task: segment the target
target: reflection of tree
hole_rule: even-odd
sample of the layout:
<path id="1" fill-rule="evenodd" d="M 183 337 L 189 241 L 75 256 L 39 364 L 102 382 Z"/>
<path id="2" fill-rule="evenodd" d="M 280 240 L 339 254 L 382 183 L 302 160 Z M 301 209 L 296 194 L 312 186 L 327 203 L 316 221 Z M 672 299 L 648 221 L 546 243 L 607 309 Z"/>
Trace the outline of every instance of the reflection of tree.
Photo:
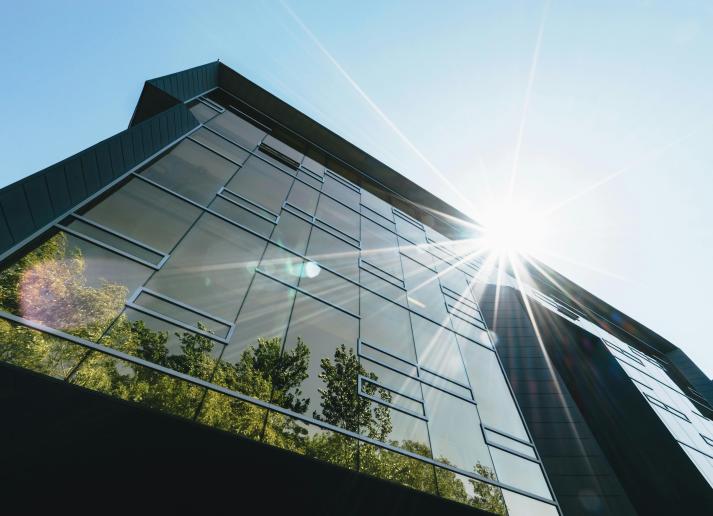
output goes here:
<path id="1" fill-rule="evenodd" d="M 471 479 L 407 456 L 302 422 L 297 419 L 235 398 L 153 370 L 94 351 L 88 354 L 84 347 L 0 319 L 0 360 L 60 378 L 67 378 L 79 385 L 187 418 L 194 418 L 203 423 L 353 469 L 493 512 L 504 514 L 504 503 L 499 488 Z M 87 339 L 97 340 L 116 318 L 101 343 L 148 361 L 282 407 L 296 414 L 306 414 L 311 400 L 303 395 L 300 386 L 308 378 L 309 348 L 300 338 L 292 350 L 283 350 L 281 338 L 261 338 L 243 352 L 235 363 L 217 360 L 214 352 L 215 342 L 206 336 L 187 331 L 173 333 L 179 347 L 169 346 L 169 332 L 152 330 L 143 320 L 132 321 L 120 314 L 126 295 L 126 287 L 104 281 L 95 287 L 88 285 L 84 273 L 86 263 L 79 249 L 69 250 L 66 236 L 59 233 L 0 273 L 0 309 L 28 318 Z M 389 408 L 359 395 L 358 376 L 378 382 L 378 375 L 364 369 L 353 349 L 340 344 L 332 356 L 320 360 L 320 411 L 313 409 L 312 416 L 318 420 L 425 457 L 432 456 L 427 442 L 389 440 L 393 427 Z M 391 392 L 365 381 L 362 389 L 367 394 L 390 403 Z M 490 469 L 477 464 L 475 472 L 487 478 L 495 478 Z M 438 461 L 448 464 L 441 456 Z"/>

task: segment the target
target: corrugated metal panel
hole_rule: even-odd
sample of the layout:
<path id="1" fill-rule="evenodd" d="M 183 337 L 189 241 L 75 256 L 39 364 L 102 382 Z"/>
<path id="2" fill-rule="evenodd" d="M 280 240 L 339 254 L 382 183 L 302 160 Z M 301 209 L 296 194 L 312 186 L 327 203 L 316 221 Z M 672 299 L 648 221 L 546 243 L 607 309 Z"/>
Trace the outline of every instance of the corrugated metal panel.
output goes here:
<path id="1" fill-rule="evenodd" d="M 147 82 L 158 88 L 182 102 L 194 97 L 214 87 L 218 84 L 218 75 L 219 63 L 218 61 L 154 79 Z"/>
<path id="2" fill-rule="evenodd" d="M 179 137 L 198 125 L 197 121 L 183 103 L 177 105 L 153 117 L 103 141 L 75 155 L 0 190 L 0 255 L 6 255 L 15 246 L 21 243 L 80 203 Z"/>

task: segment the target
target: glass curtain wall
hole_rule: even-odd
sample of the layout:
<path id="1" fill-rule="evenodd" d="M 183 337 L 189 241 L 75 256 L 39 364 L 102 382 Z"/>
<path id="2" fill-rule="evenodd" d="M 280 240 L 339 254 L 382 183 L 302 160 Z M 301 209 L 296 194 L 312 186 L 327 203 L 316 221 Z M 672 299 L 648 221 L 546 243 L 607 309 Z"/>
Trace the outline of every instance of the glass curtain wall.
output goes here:
<path id="1" fill-rule="evenodd" d="M 204 97 L 189 106 L 202 125 L 159 158 L 92 205 L 66 217 L 43 242 L 12 263 L 4 264 L 0 277 L 0 360 L 245 436 L 499 514 L 558 514 L 542 467 L 511 394 L 472 290 L 478 263 L 462 259 L 469 252 L 396 208 L 271 136 L 266 128 Z"/>

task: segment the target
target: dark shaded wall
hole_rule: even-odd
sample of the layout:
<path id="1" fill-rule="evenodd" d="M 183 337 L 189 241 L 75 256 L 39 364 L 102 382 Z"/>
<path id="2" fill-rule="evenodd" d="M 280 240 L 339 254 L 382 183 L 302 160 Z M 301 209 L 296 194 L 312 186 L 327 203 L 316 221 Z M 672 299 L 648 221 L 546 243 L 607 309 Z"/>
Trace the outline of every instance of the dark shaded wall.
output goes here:
<path id="1" fill-rule="evenodd" d="M 224 507 L 230 511 L 225 514 L 352 515 L 413 515 L 476 516 L 488 513 L 362 474 L 144 408 L 41 375 L 0 363 L 0 400 L 4 416 L 0 430 L 0 453 L 3 463 L 0 473 L 0 489 L 4 514 L 33 514 L 39 507 L 68 508 L 74 513 L 103 512 L 109 508 L 141 514 L 156 510 L 159 515 L 174 510 L 202 514 Z"/>
<path id="2" fill-rule="evenodd" d="M 630 515 L 637 514 L 624 489 L 558 372 L 549 367 L 546 353 L 541 347 L 521 301 L 519 292 L 509 287 L 501 287 L 499 294 L 497 317 L 495 321 L 495 287 L 487 287 L 480 301 L 488 325 L 497 334 L 497 348 L 516 397 L 532 435 L 564 515 Z"/>
<path id="3" fill-rule="evenodd" d="M 680 372 L 706 401 L 713 406 L 713 381 L 707 377 L 695 363 L 680 349 L 676 349 L 665 354 Z"/>

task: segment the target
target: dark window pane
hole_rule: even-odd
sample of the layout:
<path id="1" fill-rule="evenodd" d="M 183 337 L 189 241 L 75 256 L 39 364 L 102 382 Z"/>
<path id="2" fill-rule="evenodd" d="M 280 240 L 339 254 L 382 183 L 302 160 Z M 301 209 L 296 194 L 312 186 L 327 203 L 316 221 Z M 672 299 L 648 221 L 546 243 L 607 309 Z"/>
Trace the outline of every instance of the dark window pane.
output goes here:
<path id="1" fill-rule="evenodd" d="M 361 340 L 373 346 L 386 351 L 413 363 L 416 361 L 410 322 L 408 312 L 404 309 L 382 298 L 362 289 L 361 294 Z"/>
<path id="2" fill-rule="evenodd" d="M 304 212 L 310 216 L 314 215 L 319 195 L 318 191 L 298 181 L 295 181 L 287 199 L 290 204 Z"/>
<path id="3" fill-rule="evenodd" d="M 279 221 L 273 232 L 271 239 L 276 242 L 281 244 L 294 251 L 301 254 L 305 253 L 312 226 L 308 222 L 286 210 L 282 210 Z"/>
<path id="4" fill-rule="evenodd" d="M 386 202 L 367 191 L 362 188 L 361 197 L 361 203 L 365 206 L 372 212 L 377 214 L 384 219 L 384 222 L 390 222 L 393 227 L 394 216 L 390 205 Z M 368 216 L 373 218 L 373 214 Z"/>
<path id="5" fill-rule="evenodd" d="M 0 273 L 2 285 L 0 308 L 30 320 L 91 340 L 96 340 L 123 309 L 126 300 L 150 275 L 151 269 L 76 237 L 63 233 L 58 233 Z"/>
<path id="6" fill-rule="evenodd" d="M 401 264 L 401 260 L 399 252 L 397 239 L 395 235 L 377 224 L 363 217 L 361 223 L 361 257 L 368 262 L 380 268 L 398 279 L 403 279 Z"/>
<path id="7" fill-rule="evenodd" d="M 132 238 L 164 252 L 170 252 L 189 227 L 201 213 L 199 209 L 139 179 L 133 179 L 85 213 L 86 217 Z"/>
<path id="8" fill-rule="evenodd" d="M 279 213 L 289 191 L 293 181 L 292 177 L 269 164 L 255 157 L 251 157 L 228 184 L 227 188 L 239 195 L 244 197 L 275 214 Z"/>
<path id="9" fill-rule="evenodd" d="M 158 253 L 150 251 L 134 243 L 95 226 L 84 222 L 80 220 L 74 220 L 67 225 L 69 228 L 93 239 L 99 241 L 119 250 L 125 252 L 157 266 L 164 256 Z"/>
<path id="10" fill-rule="evenodd" d="M 550 492 L 539 464 L 517 456 L 491 446 L 490 450 L 497 474 L 500 481 L 509 485 L 540 496 L 544 498 L 551 498 Z"/>
<path id="11" fill-rule="evenodd" d="M 195 140 L 241 165 L 248 157 L 249 153 L 213 132 L 204 128 L 202 128 L 191 134 L 190 138 Z"/>
<path id="12" fill-rule="evenodd" d="M 499 515 L 507 515 L 501 489 L 496 486 L 492 485 L 458 474 L 446 469 L 437 467 L 436 472 L 439 493 L 442 497 Z M 522 513 L 523 516 L 529 513 Z"/>
<path id="13" fill-rule="evenodd" d="M 321 190 L 322 185 L 322 181 L 319 180 L 311 175 L 308 174 L 301 170 L 297 172 L 296 177 L 301 181 L 309 185 L 318 190 Z"/>
<path id="14" fill-rule="evenodd" d="M 312 230 L 307 251 L 307 255 L 313 260 L 357 282 L 359 275 L 358 268 L 358 263 L 359 251 L 355 248 L 342 240 L 321 229 L 314 227 Z"/>
<path id="15" fill-rule="evenodd" d="M 230 325 L 198 313 L 192 310 L 176 304 L 146 291 L 142 291 L 134 301 L 134 304 L 209 333 L 223 338 L 227 337 L 228 333 L 230 329 Z"/>
<path id="16" fill-rule="evenodd" d="M 427 493 L 436 494 L 434 471 L 433 465 L 424 462 L 371 444 L 360 443 L 360 472 L 407 486 Z M 417 444 L 411 447 L 417 449 Z"/>
<path id="17" fill-rule="evenodd" d="M 188 375 L 206 380 L 210 379 L 223 345 L 205 336 L 199 335 L 162 320 L 132 309 L 126 309 L 100 341 L 104 345 L 123 352 Z"/>
<path id="18" fill-rule="evenodd" d="M 206 389 L 186 381 L 175 378 L 160 372 L 97 352 L 92 352 L 72 377 L 71 382 L 77 385 L 172 414 L 187 418 L 193 418 Z"/>
<path id="19" fill-rule="evenodd" d="M 294 149 L 288 145 L 268 134 L 264 139 L 263 143 L 269 147 L 273 149 L 286 156 L 298 164 L 302 161 L 303 154 Z"/>
<path id="20" fill-rule="evenodd" d="M 271 411 L 269 415 L 264 438 L 265 443 L 285 449 L 350 469 L 357 469 L 357 455 L 359 447 L 358 441 L 352 437 L 329 430 L 277 412 Z"/>
<path id="21" fill-rule="evenodd" d="M 327 422 L 356 432 L 365 419 L 370 417 L 366 399 L 354 395 L 357 391 L 357 377 L 360 370 L 355 350 L 358 336 L 358 320 L 308 296 L 298 293 L 295 302 L 285 343 L 285 352 L 293 354 L 295 362 L 298 356 L 306 362 L 306 378 L 294 386 L 303 392 L 296 400 L 287 395 L 291 389 L 284 389 L 273 396 L 273 402 L 296 411 L 310 414 Z M 339 396 L 349 396 L 348 406 L 340 406 Z"/>
<path id="22" fill-rule="evenodd" d="M 251 150 L 256 147 L 266 134 L 265 132 L 252 125 L 248 122 L 229 111 L 226 111 L 210 121 L 206 125 L 231 140 Z"/>
<path id="23" fill-rule="evenodd" d="M 402 263 L 404 271 L 404 278 L 408 294 L 409 305 L 412 309 L 429 317 L 435 320 L 446 324 L 449 319 L 445 304 L 436 273 L 417 263 L 406 256 L 402 256 Z"/>
<path id="24" fill-rule="evenodd" d="M 266 244 L 263 240 L 209 214 L 205 214 L 195 225 L 176 249 L 166 264 L 149 282 L 148 287 L 163 294 L 221 318 L 230 321 L 234 320 L 258 261 Z"/>
<path id="25" fill-rule="evenodd" d="M 474 472 L 489 478 L 494 478 L 491 460 L 481 432 L 480 423 L 476 409 L 474 405 L 429 386 L 423 385 L 423 389 L 429 421 L 429 426 L 433 455 L 435 459 L 466 471 Z"/>
<path id="26" fill-rule="evenodd" d="M 56 337 L 27 328 L 4 319 L 0 319 L 0 361 L 64 380 L 88 350 L 84 347 Z"/>
<path id="27" fill-rule="evenodd" d="M 323 192 L 333 197 L 354 209 L 358 210 L 360 199 L 360 193 L 349 187 L 344 184 L 330 175 L 326 175 L 324 178 L 324 183 L 322 189 Z"/>
<path id="28" fill-rule="evenodd" d="M 143 171 L 142 175 L 202 205 L 207 205 L 214 197 L 218 191 L 236 171 L 238 167 L 234 164 L 187 138 L 166 155 Z"/>
<path id="29" fill-rule="evenodd" d="M 218 114 L 218 112 L 199 101 L 197 101 L 189 108 L 191 112 L 201 124 L 206 122 Z"/>
<path id="30" fill-rule="evenodd" d="M 501 368 L 494 353 L 475 344 L 459 339 L 462 354 L 479 408 L 479 412 L 483 420 L 484 424 L 524 440 L 529 440 L 525 430 Z"/>
<path id="31" fill-rule="evenodd" d="M 317 175 L 321 177 L 324 176 L 325 167 L 313 159 L 309 157 L 305 156 L 302 163 L 302 167 Z"/>
<path id="32" fill-rule="evenodd" d="M 253 211 L 221 197 L 216 197 L 210 206 L 212 210 L 224 216 L 228 219 L 244 226 L 267 238 L 273 231 L 275 224 L 262 217 Z"/>
<path id="33" fill-rule="evenodd" d="M 468 381 L 460 355 L 456 338 L 453 332 L 412 313 L 411 318 L 419 362 L 424 367 L 433 372 L 467 386 Z"/>
<path id="34" fill-rule="evenodd" d="M 316 217 L 325 223 L 336 229 L 343 234 L 357 242 L 359 238 L 359 215 L 330 198 L 322 195 L 317 208 Z"/>

